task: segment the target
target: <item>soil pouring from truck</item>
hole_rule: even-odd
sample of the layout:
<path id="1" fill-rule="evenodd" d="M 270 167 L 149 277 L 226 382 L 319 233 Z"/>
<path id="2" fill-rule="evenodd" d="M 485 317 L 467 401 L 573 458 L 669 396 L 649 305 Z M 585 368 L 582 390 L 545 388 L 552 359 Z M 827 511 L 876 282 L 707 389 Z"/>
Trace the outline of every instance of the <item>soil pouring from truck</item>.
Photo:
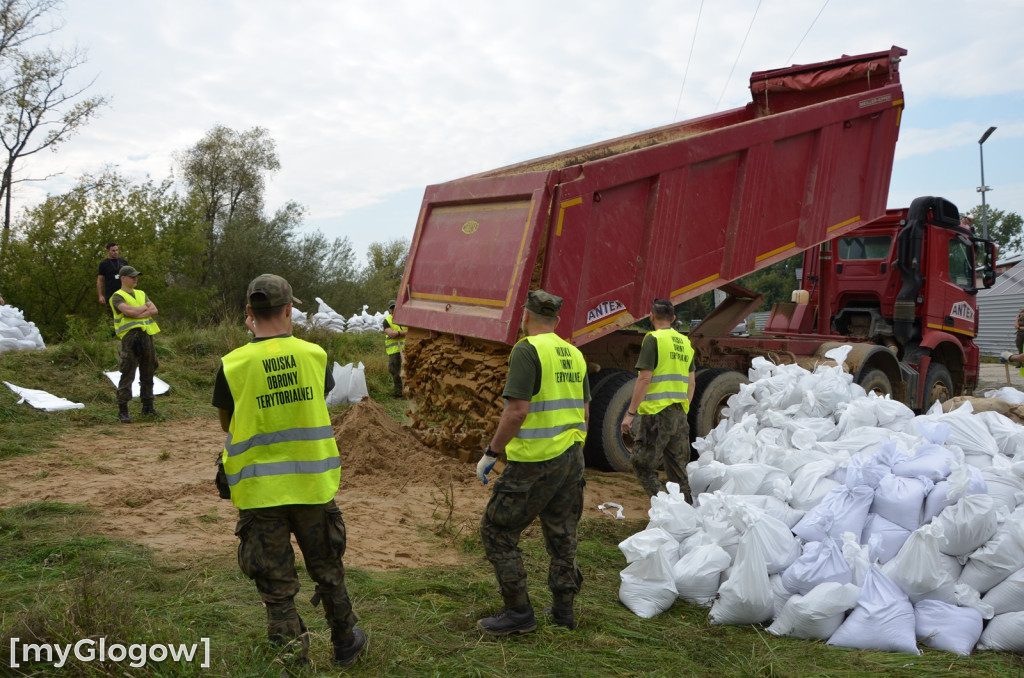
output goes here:
<path id="1" fill-rule="evenodd" d="M 413 421 L 425 442 L 469 462 L 479 455 L 499 419 L 508 352 L 518 337 L 527 290 L 540 287 L 565 299 L 556 333 L 579 347 L 590 363 L 592 397 L 586 452 L 590 465 L 629 471 L 628 451 L 619 434 L 619 422 L 628 404 L 642 333 L 627 328 L 646 315 L 654 297 L 669 297 L 675 305 L 719 287 L 731 295 L 691 335 L 701 368 L 691 389 L 691 434 L 704 435 L 714 425 L 728 396 L 737 391 L 754 356 L 789 362 L 818 359 L 836 343 L 859 342 L 847 365 L 862 383 L 920 406 L 937 395 L 956 393 L 976 380 L 978 352 L 970 340 L 977 328 L 972 281 L 940 289 L 927 266 L 953 254 L 953 241 L 961 244 L 972 267 L 975 258 L 969 232 L 952 223 L 955 206 L 930 198 L 904 216 L 917 225 L 910 235 L 893 235 L 901 214 L 887 214 L 885 206 L 903 102 L 898 66 L 904 50 L 895 46 L 887 51 L 751 74 L 752 102 L 741 108 L 622 137 L 426 188 L 396 306 L 395 320 L 410 327 L 405 354 L 406 384 L 413 400 Z M 804 251 L 815 253 L 805 266 L 804 295 L 776 309 L 769 324 L 772 337 L 730 337 L 728 332 L 762 300 L 730 281 Z M 897 242 L 898 257 L 831 259 L 864 238 L 874 256 L 887 236 Z M 886 232 L 860 236 L 869 224 Z"/>

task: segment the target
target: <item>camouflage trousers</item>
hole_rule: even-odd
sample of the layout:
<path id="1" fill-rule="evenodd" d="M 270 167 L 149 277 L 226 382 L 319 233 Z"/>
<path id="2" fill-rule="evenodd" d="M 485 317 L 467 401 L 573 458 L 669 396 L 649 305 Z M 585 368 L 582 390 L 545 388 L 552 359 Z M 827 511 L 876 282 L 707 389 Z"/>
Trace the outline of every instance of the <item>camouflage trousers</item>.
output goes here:
<path id="1" fill-rule="evenodd" d="M 358 618 L 354 613 L 345 583 L 345 572 L 342 559 L 346 549 L 346 531 L 341 512 L 333 500 L 322 505 L 296 505 L 240 510 L 235 534 L 239 537 L 238 558 L 241 571 L 254 581 L 266 608 L 268 620 L 268 636 L 271 642 L 284 645 L 293 642 L 291 660 L 304 658 L 308 649 L 308 636 L 306 628 L 295 607 L 294 600 L 300 588 L 295 565 L 295 556 L 291 541 L 293 533 L 304 558 L 307 573 L 316 583 L 314 601 L 322 602 L 333 645 L 339 646 L 350 640 Z"/>
<path id="2" fill-rule="evenodd" d="M 497 480 L 481 521 L 481 536 L 487 559 L 493 565 L 504 603 L 508 607 L 518 607 L 529 604 L 526 573 L 518 545 L 521 534 L 535 519 L 539 518 L 549 557 L 548 586 L 554 595 L 555 607 L 571 606 L 573 597 L 580 589 L 583 577 L 576 561 L 577 529 L 583 508 L 584 468 L 582 445 L 575 444 L 559 457 L 541 462 L 510 462 Z"/>
<path id="3" fill-rule="evenodd" d="M 680 404 L 675 403 L 654 414 L 636 416 L 631 428 L 631 434 L 634 440 L 630 458 L 634 470 L 643 488 L 652 497 L 665 488 L 659 477 L 658 469 L 664 463 L 667 479 L 680 485 L 681 490 L 692 504 L 685 467 L 690 457 L 689 427 L 686 414 Z"/>
<path id="4" fill-rule="evenodd" d="M 133 329 L 123 336 L 119 355 L 119 365 L 120 377 L 117 389 L 117 405 L 127 405 L 132 397 L 132 387 L 137 369 L 138 370 L 140 386 L 140 396 L 144 407 L 152 405 L 154 400 L 153 391 L 153 380 L 158 364 L 153 336 L 140 329 Z"/>
<path id="5" fill-rule="evenodd" d="M 394 395 L 401 397 L 403 388 L 403 383 L 401 375 L 402 361 L 402 353 L 388 354 L 388 370 L 393 380 L 394 390 Z"/>

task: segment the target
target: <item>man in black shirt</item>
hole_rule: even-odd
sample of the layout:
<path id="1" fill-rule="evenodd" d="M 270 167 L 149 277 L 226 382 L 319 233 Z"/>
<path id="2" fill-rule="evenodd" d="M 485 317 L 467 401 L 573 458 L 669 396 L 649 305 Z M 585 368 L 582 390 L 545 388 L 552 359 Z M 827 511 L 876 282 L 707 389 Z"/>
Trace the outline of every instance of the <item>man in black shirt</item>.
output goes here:
<path id="1" fill-rule="evenodd" d="M 119 248 L 116 242 L 108 242 L 106 246 L 107 256 L 99 265 L 96 285 L 99 303 L 108 307 L 110 297 L 121 288 L 121 283 L 118 275 L 121 268 L 128 265 L 127 261 L 119 256 Z"/>

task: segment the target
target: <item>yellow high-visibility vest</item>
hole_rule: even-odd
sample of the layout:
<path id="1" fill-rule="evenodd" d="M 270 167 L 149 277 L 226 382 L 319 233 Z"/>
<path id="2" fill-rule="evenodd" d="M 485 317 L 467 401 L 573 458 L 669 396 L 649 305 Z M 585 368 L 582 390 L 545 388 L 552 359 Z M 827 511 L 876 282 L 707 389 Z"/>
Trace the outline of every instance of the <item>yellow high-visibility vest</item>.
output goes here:
<path id="1" fill-rule="evenodd" d="M 338 490 L 340 481 L 340 458 L 323 393 L 327 359 L 325 351 L 316 345 L 290 336 L 256 341 L 234 350 L 222 359 L 223 370 L 235 404 L 222 457 L 233 504 L 241 509 L 298 504 L 321 504 L 331 500 Z"/>
<path id="2" fill-rule="evenodd" d="M 121 313 L 115 306 L 115 302 L 119 296 L 132 306 L 137 307 L 144 307 L 146 303 L 146 294 L 141 290 L 135 289 L 132 294 L 123 289 L 119 289 L 112 295 L 108 302 L 112 309 L 114 320 L 114 329 L 117 337 L 121 338 L 132 329 L 141 328 L 151 335 L 157 334 L 160 330 L 154 318 L 132 318 Z"/>
<path id="3" fill-rule="evenodd" d="M 391 338 L 385 335 L 385 346 L 386 354 L 390 355 L 399 353 L 404 349 L 405 341 L 404 337 Z M 408 328 L 397 324 L 392 321 L 392 315 L 389 311 L 384 317 L 385 326 L 389 327 L 395 331 L 402 332 L 407 331 Z"/>
<path id="4" fill-rule="evenodd" d="M 538 462 L 558 457 L 575 443 L 584 443 L 586 434 L 583 381 L 586 375 L 586 362 L 579 350 L 553 333 L 527 337 L 519 341 L 527 341 L 535 347 L 541 363 L 541 388 L 531 399 L 528 413 L 518 433 L 505 447 L 509 461 Z"/>
<path id="5" fill-rule="evenodd" d="M 638 408 L 638 413 L 644 415 L 654 414 L 674 403 L 681 403 L 685 412 L 689 411 L 689 399 L 688 394 L 689 378 L 694 352 L 688 338 L 670 327 L 650 332 L 646 335 L 657 338 L 658 356 L 657 366 L 652 372 L 651 384 L 643 401 Z"/>

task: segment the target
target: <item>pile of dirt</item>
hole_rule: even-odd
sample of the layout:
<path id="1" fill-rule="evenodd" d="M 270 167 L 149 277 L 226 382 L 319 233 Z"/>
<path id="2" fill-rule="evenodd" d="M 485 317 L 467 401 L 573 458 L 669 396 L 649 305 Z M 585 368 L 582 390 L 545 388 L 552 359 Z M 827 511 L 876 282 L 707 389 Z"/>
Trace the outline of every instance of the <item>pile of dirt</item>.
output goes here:
<path id="1" fill-rule="evenodd" d="M 388 491 L 406 486 L 411 481 L 421 484 L 432 485 L 451 481 L 461 484 L 477 483 L 474 467 L 447 457 L 440 457 L 437 452 L 424 445 L 409 429 L 392 419 L 377 402 L 366 399 L 332 418 L 332 424 L 341 457 L 342 481 L 343 487 L 355 488 L 370 485 L 382 491 Z"/>

